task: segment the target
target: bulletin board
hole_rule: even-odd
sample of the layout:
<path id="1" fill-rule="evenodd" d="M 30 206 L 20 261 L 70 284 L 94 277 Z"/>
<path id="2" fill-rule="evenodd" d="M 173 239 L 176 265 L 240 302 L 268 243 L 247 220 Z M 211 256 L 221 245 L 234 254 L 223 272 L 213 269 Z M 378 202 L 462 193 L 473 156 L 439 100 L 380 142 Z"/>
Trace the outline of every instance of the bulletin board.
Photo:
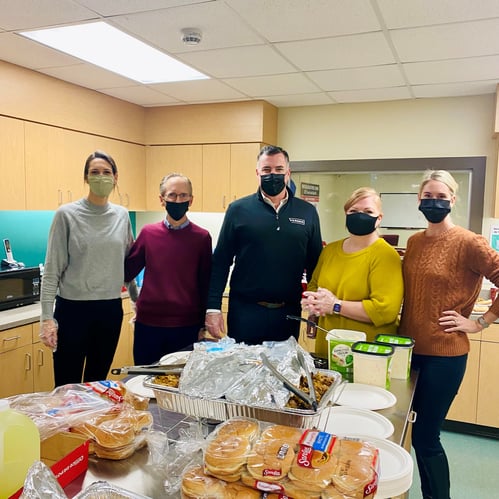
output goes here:
<path id="1" fill-rule="evenodd" d="M 424 216 L 418 209 L 418 197 L 417 193 L 380 193 L 382 204 L 383 217 L 381 223 L 381 228 L 396 229 L 423 229 L 427 227 L 427 222 Z"/>

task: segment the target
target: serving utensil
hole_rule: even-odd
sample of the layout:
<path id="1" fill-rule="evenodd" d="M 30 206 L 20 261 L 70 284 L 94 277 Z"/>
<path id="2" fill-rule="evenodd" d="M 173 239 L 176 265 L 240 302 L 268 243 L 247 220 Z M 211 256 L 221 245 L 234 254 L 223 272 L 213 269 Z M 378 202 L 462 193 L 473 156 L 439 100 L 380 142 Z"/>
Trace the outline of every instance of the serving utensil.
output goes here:
<path id="1" fill-rule="evenodd" d="M 294 394 L 301 400 L 313 408 L 314 411 L 317 411 L 317 402 L 313 400 L 309 395 L 302 391 L 294 385 L 274 367 L 274 366 L 269 359 L 263 351 L 260 355 L 264 366 L 270 370 L 274 376 L 282 382 L 286 388 Z"/>
<path id="2" fill-rule="evenodd" d="M 317 325 L 314 321 L 298 316 L 290 315 L 286 315 L 286 319 L 289 319 L 301 321 L 314 328 L 316 328 L 326 333 L 330 333 L 328 332 L 330 331 Z"/>
<path id="3" fill-rule="evenodd" d="M 111 368 L 111 374 L 116 375 L 138 374 L 141 375 L 161 375 L 170 374 L 181 373 L 184 367 L 185 367 L 185 363 L 181 363 L 177 364 L 154 365 L 146 366 L 126 366 L 119 368 Z"/>
<path id="4" fill-rule="evenodd" d="M 301 366 L 305 372 L 309 389 L 310 397 L 312 401 L 312 409 L 317 410 L 318 405 L 317 398 L 313 381 L 313 376 L 309 368 L 304 355 L 302 351 L 299 348 L 297 351 L 297 357 Z"/>

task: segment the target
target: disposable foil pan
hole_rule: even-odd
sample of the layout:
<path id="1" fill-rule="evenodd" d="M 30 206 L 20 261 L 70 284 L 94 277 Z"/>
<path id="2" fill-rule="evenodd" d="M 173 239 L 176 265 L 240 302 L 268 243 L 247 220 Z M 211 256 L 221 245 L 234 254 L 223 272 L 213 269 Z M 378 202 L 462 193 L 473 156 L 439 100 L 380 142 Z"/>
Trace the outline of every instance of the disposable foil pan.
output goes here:
<path id="1" fill-rule="evenodd" d="M 324 419 L 328 417 L 325 409 L 336 400 L 341 389 L 342 379 L 341 374 L 335 371 L 319 369 L 316 371 L 333 378 L 333 382 L 321 399 L 317 411 L 292 408 L 276 409 L 239 404 L 222 399 L 203 399 L 181 394 L 178 389 L 157 384 L 153 382 L 154 376 L 147 376 L 144 381 L 144 386 L 153 390 L 157 403 L 160 408 L 194 417 L 213 419 L 223 421 L 235 417 L 246 417 L 268 422 L 301 428 L 320 427 Z"/>

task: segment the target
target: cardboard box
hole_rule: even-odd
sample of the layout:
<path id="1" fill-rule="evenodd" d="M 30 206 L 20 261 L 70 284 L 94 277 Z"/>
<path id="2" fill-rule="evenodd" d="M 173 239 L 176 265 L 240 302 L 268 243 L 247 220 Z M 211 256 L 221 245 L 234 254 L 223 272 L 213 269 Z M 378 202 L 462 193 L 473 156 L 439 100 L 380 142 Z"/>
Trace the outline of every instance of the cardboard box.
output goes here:
<path id="1" fill-rule="evenodd" d="M 46 465 L 50 467 L 62 488 L 65 487 L 88 469 L 88 454 L 90 441 L 82 435 L 68 432 L 61 432 L 45 440 L 41 444 L 41 459 Z M 15 494 L 9 499 L 15 499 L 19 497 L 22 492 L 22 489 Z"/>

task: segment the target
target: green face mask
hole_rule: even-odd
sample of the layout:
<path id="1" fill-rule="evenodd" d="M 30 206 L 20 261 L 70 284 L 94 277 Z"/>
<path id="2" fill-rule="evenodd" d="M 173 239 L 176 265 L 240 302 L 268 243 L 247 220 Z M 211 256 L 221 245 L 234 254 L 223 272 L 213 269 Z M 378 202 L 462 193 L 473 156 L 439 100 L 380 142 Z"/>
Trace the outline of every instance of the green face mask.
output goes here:
<path id="1" fill-rule="evenodd" d="M 107 175 L 88 175 L 88 182 L 91 192 L 95 195 L 101 197 L 107 197 L 112 191 L 114 187 L 114 177 Z"/>

